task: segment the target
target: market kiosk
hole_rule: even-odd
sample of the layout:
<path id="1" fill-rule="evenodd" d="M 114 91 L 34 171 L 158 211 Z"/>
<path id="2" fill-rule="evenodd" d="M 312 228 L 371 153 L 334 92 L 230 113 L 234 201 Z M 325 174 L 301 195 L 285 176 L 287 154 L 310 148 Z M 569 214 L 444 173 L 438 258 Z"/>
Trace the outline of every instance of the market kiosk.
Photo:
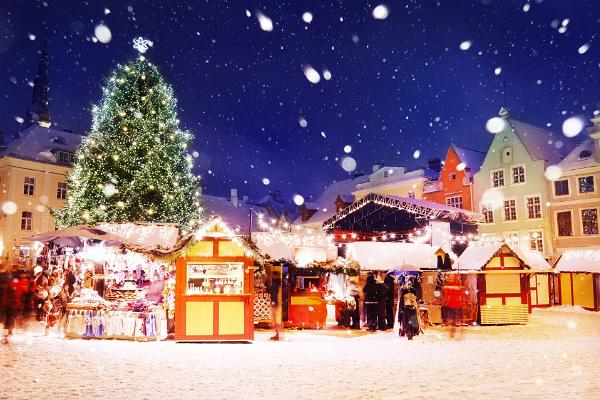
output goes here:
<path id="1" fill-rule="evenodd" d="M 197 233 L 194 241 L 189 246 L 184 255 L 176 260 L 177 277 L 176 289 L 175 336 L 176 341 L 250 341 L 254 339 L 253 314 L 253 261 L 243 242 L 219 218 L 215 218 Z"/>

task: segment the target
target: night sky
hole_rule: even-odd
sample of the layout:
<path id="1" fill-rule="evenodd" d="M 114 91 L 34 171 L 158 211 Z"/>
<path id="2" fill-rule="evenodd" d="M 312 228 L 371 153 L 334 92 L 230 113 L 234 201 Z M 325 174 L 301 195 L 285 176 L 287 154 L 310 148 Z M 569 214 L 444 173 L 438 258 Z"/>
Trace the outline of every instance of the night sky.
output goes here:
<path id="1" fill-rule="evenodd" d="M 560 133 L 562 121 L 573 114 L 589 119 L 600 106 L 600 44 L 595 36 L 600 30 L 600 2 L 591 0 L 532 0 L 388 1 L 389 15 L 384 21 L 373 18 L 372 11 L 380 2 L 348 1 L 147 1 L 3 0 L 0 6 L 0 127 L 7 136 L 22 128 L 18 117 L 24 117 L 31 100 L 31 82 L 35 76 L 44 20 L 48 23 L 50 62 L 50 109 L 54 125 L 78 132 L 87 131 L 91 124 L 90 104 L 99 102 L 103 80 L 118 63 L 124 63 L 136 56 L 131 39 L 141 35 L 155 44 L 145 55 L 158 66 L 175 89 L 182 126 L 195 133 L 196 164 L 206 193 L 226 195 L 232 187 L 256 200 L 272 190 L 281 190 L 290 197 L 298 192 L 310 200 L 332 181 L 349 177 L 340 164 L 341 158 L 349 155 L 357 161 L 356 172 L 370 170 L 373 163 L 419 167 L 432 157 L 444 157 L 450 142 L 485 151 L 492 138 L 484 124 L 504 104 L 503 85 L 506 81 L 506 103 L 513 117 Z M 103 23 L 113 35 L 106 45 L 94 40 L 95 27 Z M 273 31 L 263 31 L 256 17 L 257 10 L 272 19 Z M 321 81 L 313 85 L 302 71 L 308 64 L 321 74 Z M 307 24 L 302 17 L 305 12 L 312 12 L 313 20 Z M 465 40 L 473 43 L 466 51 L 459 48 Z M 331 79 L 325 79 L 323 69 L 331 72 Z M 350 154 L 343 153 L 346 145 L 353 147 Z"/>

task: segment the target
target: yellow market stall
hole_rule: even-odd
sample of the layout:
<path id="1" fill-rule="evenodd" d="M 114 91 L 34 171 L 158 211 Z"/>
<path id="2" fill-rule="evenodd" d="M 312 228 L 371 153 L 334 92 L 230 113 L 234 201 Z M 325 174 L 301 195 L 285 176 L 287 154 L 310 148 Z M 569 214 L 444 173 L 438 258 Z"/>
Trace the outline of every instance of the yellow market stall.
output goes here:
<path id="1" fill-rule="evenodd" d="M 580 306 L 586 309 L 596 311 L 600 311 L 600 250 L 573 250 L 564 252 L 555 264 L 556 271 L 560 274 L 559 285 L 557 292 L 562 305 L 569 305 Z"/>
<path id="2" fill-rule="evenodd" d="M 453 268 L 460 273 L 477 274 L 477 281 L 480 321 L 481 325 L 504 324 L 525 324 L 528 320 L 528 314 L 532 308 L 530 278 L 531 274 L 548 273 L 551 267 L 538 252 L 517 248 L 502 242 L 484 242 L 480 243 L 472 243 L 458 259 Z"/>

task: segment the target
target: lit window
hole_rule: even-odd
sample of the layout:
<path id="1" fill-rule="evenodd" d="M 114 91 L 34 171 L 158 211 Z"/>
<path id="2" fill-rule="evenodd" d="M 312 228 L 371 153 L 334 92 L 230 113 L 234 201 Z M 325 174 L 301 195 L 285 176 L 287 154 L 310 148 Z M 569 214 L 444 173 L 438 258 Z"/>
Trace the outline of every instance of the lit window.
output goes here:
<path id="1" fill-rule="evenodd" d="M 598 213 L 597 209 L 586 209 L 581 211 L 582 217 L 583 235 L 596 235 L 599 233 L 598 224 Z"/>
<path id="2" fill-rule="evenodd" d="M 554 182 L 555 196 L 564 196 L 569 195 L 569 181 L 565 179 L 566 180 L 559 180 Z"/>
<path id="3" fill-rule="evenodd" d="M 571 211 L 561 211 L 556 214 L 558 232 L 558 236 L 572 236 L 572 218 Z"/>
<path id="4" fill-rule="evenodd" d="M 537 196 L 533 197 L 527 197 L 526 202 L 527 200 L 528 218 L 533 219 L 542 217 L 541 210 L 541 202 L 540 197 Z"/>
<path id="5" fill-rule="evenodd" d="M 524 183 L 525 181 L 525 170 L 523 166 L 512 167 L 512 182 L 513 184 Z"/>
<path id="6" fill-rule="evenodd" d="M 446 198 L 446 205 L 453 207 L 459 208 L 463 208 L 462 197 L 463 196 L 452 196 L 454 197 L 450 197 Z"/>
<path id="7" fill-rule="evenodd" d="M 529 231 L 530 249 L 532 250 L 536 250 L 540 252 L 543 252 L 543 232 L 541 231 L 531 231 L 530 233 Z"/>
<path id="8" fill-rule="evenodd" d="M 24 180 L 24 192 L 23 190 L 24 195 L 28 195 L 32 196 L 34 195 L 35 185 L 35 178 L 31 177 L 25 177 Z"/>
<path id="9" fill-rule="evenodd" d="M 516 207 L 516 201 L 513 199 L 509 200 L 505 200 L 504 203 L 504 220 L 507 221 L 517 220 Z"/>
<path id="10" fill-rule="evenodd" d="M 515 248 L 519 247 L 519 237 L 518 232 L 505 232 L 503 235 L 506 243 L 513 248 Z"/>
<path id="11" fill-rule="evenodd" d="M 496 171 L 492 171 L 492 186 L 495 187 L 500 187 L 504 186 L 504 170 L 494 170 Z"/>
<path id="12" fill-rule="evenodd" d="M 578 178 L 579 188 L 579 193 L 590 193 L 595 191 L 594 188 L 594 180 L 593 176 L 585 176 L 587 177 L 582 177 Z"/>
<path id="13" fill-rule="evenodd" d="M 23 211 L 22 213 L 21 224 L 21 230 L 32 230 L 32 212 L 27 211 Z"/>
<path id="14" fill-rule="evenodd" d="M 57 191 L 57 199 L 66 199 L 67 195 L 67 186 L 66 182 L 58 182 Z"/>
<path id="15" fill-rule="evenodd" d="M 491 204 L 482 204 L 481 207 L 481 211 L 484 216 L 485 220 L 485 223 L 493 223 L 494 221 L 493 209 Z"/>

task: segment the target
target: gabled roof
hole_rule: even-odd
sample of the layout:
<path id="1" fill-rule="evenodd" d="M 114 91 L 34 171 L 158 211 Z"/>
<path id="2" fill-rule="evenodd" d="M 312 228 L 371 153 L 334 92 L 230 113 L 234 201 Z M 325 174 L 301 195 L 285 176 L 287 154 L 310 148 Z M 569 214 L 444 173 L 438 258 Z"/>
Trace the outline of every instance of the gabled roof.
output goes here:
<path id="1" fill-rule="evenodd" d="M 505 246 L 521 260 L 525 266 L 525 268 L 539 270 L 549 270 L 551 267 L 540 252 L 535 250 L 524 250 L 518 247 L 513 247 L 502 241 L 497 241 L 485 242 L 474 242 L 469 245 L 453 265 L 453 269 L 462 270 L 480 270 L 485 267 L 500 249 Z"/>
<path id="2" fill-rule="evenodd" d="M 451 144 L 460 161 L 465 164 L 465 171 L 468 167 L 468 172 L 471 177 L 478 172 L 485 158 L 486 154 L 485 152 L 478 151 L 464 148 L 456 146 L 455 144 Z"/>
<path id="3" fill-rule="evenodd" d="M 596 166 L 600 166 L 600 163 L 596 160 L 594 152 L 594 141 L 590 138 L 588 138 L 574 148 L 558 165 L 561 169 L 563 171 L 592 167 Z M 580 157 L 583 152 L 589 152 L 590 156 L 582 158 Z"/>
<path id="4" fill-rule="evenodd" d="M 83 137 L 80 135 L 61 130 L 43 127 L 37 124 L 34 124 L 19 132 L 19 137 L 13 140 L 8 146 L 0 155 L 48 163 L 57 163 L 56 154 L 56 150 L 62 150 L 74 153 L 77 148 L 80 144 Z"/>
<path id="5" fill-rule="evenodd" d="M 336 206 L 335 202 L 338 196 L 341 196 L 345 202 L 354 202 L 354 197 L 351 193 L 356 190 L 356 185 L 368 181 L 369 177 L 368 174 L 332 183 L 323 191 L 316 201 L 310 203 L 310 209 L 317 210 L 309 219 L 303 223 L 310 224 L 320 224 L 336 214 Z M 302 223 L 301 221 L 295 221 L 298 223 Z"/>
<path id="6" fill-rule="evenodd" d="M 552 164 L 557 164 L 573 149 L 574 145 L 570 140 L 565 137 L 543 129 L 508 117 L 506 120 L 514 132 L 520 140 L 528 152 L 534 160 L 545 160 Z"/>
<path id="7" fill-rule="evenodd" d="M 591 249 L 579 250 L 570 250 L 563 253 L 554 265 L 557 271 L 562 272 L 593 272 L 597 273 L 600 272 L 600 249 Z"/>
<path id="8" fill-rule="evenodd" d="M 241 200 L 237 208 L 228 198 L 202 194 L 200 198 L 201 204 L 204 211 L 204 218 L 208 219 L 211 217 L 220 217 L 232 230 L 241 235 L 247 235 L 249 231 L 251 216 L 253 221 L 252 226 L 252 231 L 259 231 L 258 219 L 256 213 L 261 213 L 268 215 L 265 209 L 258 206 L 251 206 Z"/>

